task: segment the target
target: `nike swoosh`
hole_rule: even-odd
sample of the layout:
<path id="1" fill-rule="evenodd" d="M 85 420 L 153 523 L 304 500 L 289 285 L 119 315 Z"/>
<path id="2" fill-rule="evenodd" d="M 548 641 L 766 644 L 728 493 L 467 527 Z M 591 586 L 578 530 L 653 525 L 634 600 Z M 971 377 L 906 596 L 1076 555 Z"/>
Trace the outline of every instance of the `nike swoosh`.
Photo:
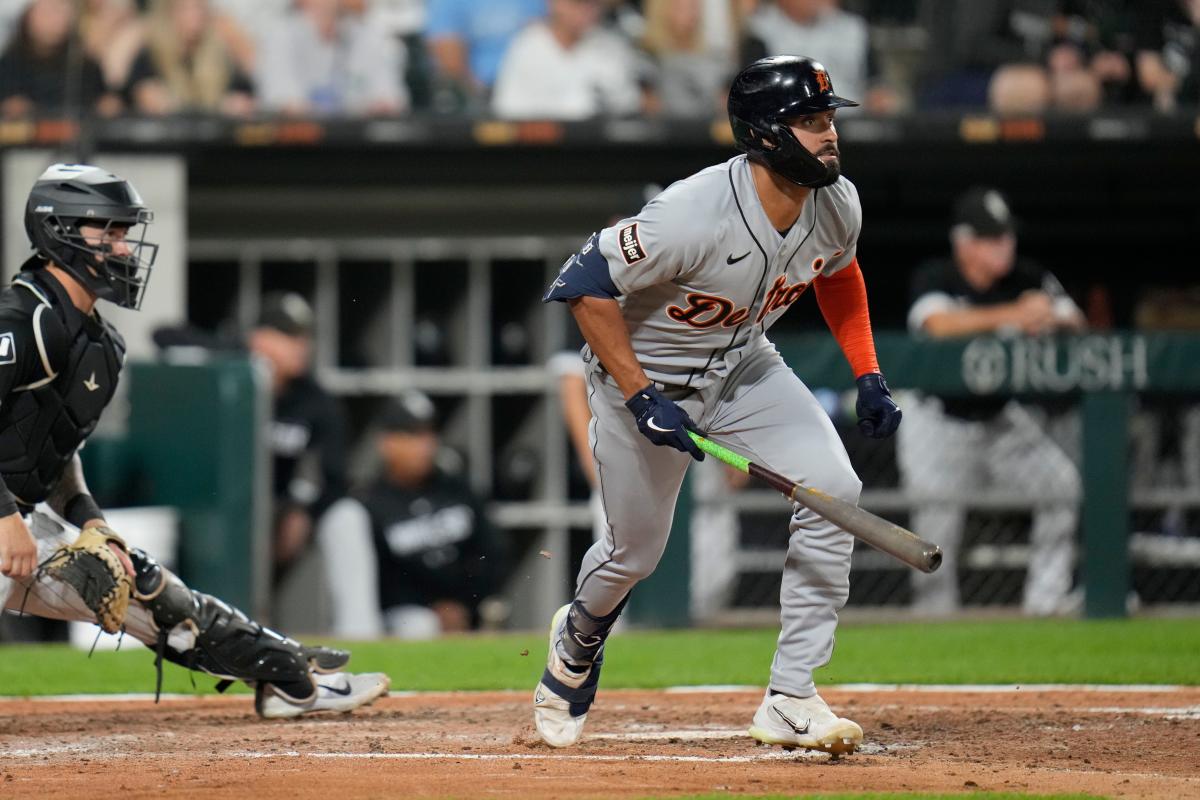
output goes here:
<path id="1" fill-rule="evenodd" d="M 650 417 L 646 423 L 648 427 L 656 431 L 663 432 L 672 432 L 674 429 L 663 428 L 658 426 L 655 422 L 654 417 Z"/>
<path id="2" fill-rule="evenodd" d="M 573 635 L 577 643 L 583 647 L 588 648 L 598 646 L 602 641 L 602 637 L 594 635 L 590 636 L 577 632 Z"/>
<path id="3" fill-rule="evenodd" d="M 324 689 L 334 694 L 342 696 L 348 696 L 352 691 L 351 687 L 347 685 L 345 688 L 341 689 L 319 683 L 319 688 Z"/>
<path id="4" fill-rule="evenodd" d="M 773 709 L 778 716 L 798 734 L 802 735 L 807 734 L 812 720 L 806 720 L 802 728 L 784 714 L 776 707 L 773 707 Z"/>
<path id="5" fill-rule="evenodd" d="M 748 251 L 741 256 L 735 257 L 731 253 L 727 258 L 727 264 L 730 265 L 737 263 L 750 255 L 751 251 Z"/>

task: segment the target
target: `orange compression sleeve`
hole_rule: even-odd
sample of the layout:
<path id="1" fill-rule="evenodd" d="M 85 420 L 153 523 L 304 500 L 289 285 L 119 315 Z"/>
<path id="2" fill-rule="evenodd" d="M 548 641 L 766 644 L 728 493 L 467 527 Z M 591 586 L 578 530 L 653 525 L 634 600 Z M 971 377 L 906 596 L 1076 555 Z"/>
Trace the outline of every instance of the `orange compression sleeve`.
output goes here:
<path id="1" fill-rule="evenodd" d="M 851 366 L 856 378 L 868 373 L 880 372 L 871 327 L 865 282 L 856 258 L 846 267 L 831 275 L 822 275 L 815 280 L 815 292 L 819 307 L 826 322 Z"/>

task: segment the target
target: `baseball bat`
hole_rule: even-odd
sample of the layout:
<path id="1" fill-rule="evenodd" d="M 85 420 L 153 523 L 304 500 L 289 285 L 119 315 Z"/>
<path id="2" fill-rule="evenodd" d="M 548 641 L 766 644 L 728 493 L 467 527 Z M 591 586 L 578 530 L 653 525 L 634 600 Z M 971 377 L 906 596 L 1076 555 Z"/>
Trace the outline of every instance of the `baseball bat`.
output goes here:
<path id="1" fill-rule="evenodd" d="M 866 543 L 925 573 L 932 573 L 940 567 L 943 554 L 939 546 L 924 540 L 912 532 L 844 500 L 787 478 L 717 444 L 690 430 L 689 435 L 702 451 L 738 470 L 763 480 L 790 500 L 804 506 Z"/>

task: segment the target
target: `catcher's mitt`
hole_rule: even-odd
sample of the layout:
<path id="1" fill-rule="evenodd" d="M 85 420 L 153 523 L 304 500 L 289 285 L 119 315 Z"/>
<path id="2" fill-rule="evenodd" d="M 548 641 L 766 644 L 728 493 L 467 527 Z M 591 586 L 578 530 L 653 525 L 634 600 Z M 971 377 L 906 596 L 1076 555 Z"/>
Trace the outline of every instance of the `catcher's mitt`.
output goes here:
<path id="1" fill-rule="evenodd" d="M 108 545 L 113 541 L 124 550 L 127 545 L 113 530 L 105 526 L 93 526 L 83 530 L 73 544 L 59 548 L 42 565 L 41 572 L 71 586 L 96 617 L 97 622 L 108 634 L 121 630 L 130 599 L 132 586 L 131 580 L 120 560 Z"/>

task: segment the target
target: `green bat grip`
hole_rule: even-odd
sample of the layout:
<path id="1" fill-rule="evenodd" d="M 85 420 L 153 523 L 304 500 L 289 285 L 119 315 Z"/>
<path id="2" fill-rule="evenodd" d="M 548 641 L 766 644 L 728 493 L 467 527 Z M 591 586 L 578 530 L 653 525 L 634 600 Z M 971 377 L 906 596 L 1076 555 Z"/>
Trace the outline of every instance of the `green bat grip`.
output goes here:
<path id="1" fill-rule="evenodd" d="M 713 456 L 724 463 L 744 473 L 748 473 L 750 461 L 746 458 L 692 431 L 688 431 L 688 434 L 701 450 L 707 454 Z"/>

